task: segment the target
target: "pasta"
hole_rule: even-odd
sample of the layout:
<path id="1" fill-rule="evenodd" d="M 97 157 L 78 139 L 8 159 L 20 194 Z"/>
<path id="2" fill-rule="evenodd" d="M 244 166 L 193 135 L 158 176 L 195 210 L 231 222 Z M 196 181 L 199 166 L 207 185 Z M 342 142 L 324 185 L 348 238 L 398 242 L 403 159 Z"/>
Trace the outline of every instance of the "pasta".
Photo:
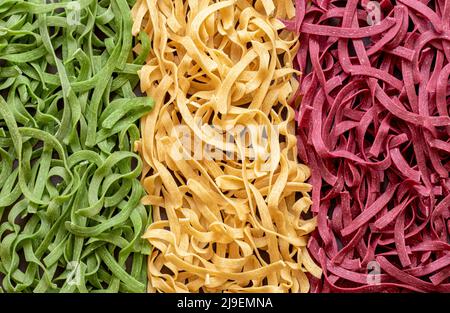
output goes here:
<path id="1" fill-rule="evenodd" d="M 138 82 L 137 71 L 141 66 L 150 47 L 147 36 L 142 34 L 141 56 L 134 56 L 132 52 L 131 18 L 130 7 L 126 0 L 114 0 L 47 3 L 43 2 L 14 0 L 0 2 L 1 48 L 0 107 L 0 292 L 146 292 L 146 257 L 151 249 L 140 237 L 149 222 L 149 208 L 139 203 L 144 191 L 138 180 L 142 166 L 140 159 L 132 150 L 132 144 L 140 135 L 135 122 L 153 107 L 153 101 L 146 97 L 136 97 L 133 91 Z M 76 6 L 77 12 L 69 10 L 70 6 Z"/>
<path id="2" fill-rule="evenodd" d="M 311 280 L 312 292 L 450 292 L 450 222 L 450 126 L 449 107 L 450 43 L 448 35 L 438 33 L 450 25 L 450 1 L 361 1 L 355 0 L 308 4 L 306 0 L 297 0 L 296 6 L 301 14 L 286 24 L 301 33 L 299 39 L 304 45 L 298 50 L 297 65 L 303 72 L 298 92 L 303 98 L 298 114 L 298 139 L 303 143 L 299 155 L 312 168 L 313 202 L 312 210 L 318 221 L 318 230 L 309 240 L 310 255 L 321 264 L 324 273 L 323 281 Z"/>
<path id="3" fill-rule="evenodd" d="M 138 0 L 132 10 L 134 20 L 133 35 L 145 30 L 152 41 L 152 48 L 140 73 L 141 89 L 155 99 L 154 110 L 141 119 L 141 140 L 134 145 L 144 161 L 142 183 L 148 195 L 143 198 L 144 205 L 153 205 L 153 222 L 144 235 L 154 248 L 148 264 L 149 292 L 307 292 L 309 288 L 308 275 L 320 277 L 321 271 L 311 259 L 306 248 L 308 236 L 316 226 L 316 219 L 308 217 L 311 186 L 306 182 L 310 175 L 309 167 L 297 162 L 297 143 L 294 126 L 294 110 L 289 104 L 298 85 L 295 78 L 299 73 L 292 68 L 293 58 L 298 48 L 297 39 L 277 18 L 292 18 L 295 13 L 292 1 L 231 1 L 200 1 Z M 136 45 L 136 53 L 142 46 Z"/>

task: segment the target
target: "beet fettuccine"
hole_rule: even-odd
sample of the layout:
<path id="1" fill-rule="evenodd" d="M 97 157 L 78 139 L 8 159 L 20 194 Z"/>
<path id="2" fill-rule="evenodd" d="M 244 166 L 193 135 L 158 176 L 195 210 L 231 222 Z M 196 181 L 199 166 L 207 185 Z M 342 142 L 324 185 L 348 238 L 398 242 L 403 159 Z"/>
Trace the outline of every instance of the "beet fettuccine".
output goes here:
<path id="1" fill-rule="evenodd" d="M 312 210 L 318 220 L 318 231 L 309 242 L 310 252 L 323 268 L 325 281 L 314 280 L 313 291 L 387 291 L 403 290 L 448 292 L 450 269 L 449 221 L 450 209 L 450 120 L 449 116 L 450 32 L 450 1 L 314 1 L 310 2 L 298 0 L 296 4 L 297 18 L 285 22 L 289 29 L 299 32 L 301 45 L 296 58 L 296 65 L 303 74 L 297 94 L 302 101 L 297 116 L 300 159 L 310 165 L 312 172 Z"/>

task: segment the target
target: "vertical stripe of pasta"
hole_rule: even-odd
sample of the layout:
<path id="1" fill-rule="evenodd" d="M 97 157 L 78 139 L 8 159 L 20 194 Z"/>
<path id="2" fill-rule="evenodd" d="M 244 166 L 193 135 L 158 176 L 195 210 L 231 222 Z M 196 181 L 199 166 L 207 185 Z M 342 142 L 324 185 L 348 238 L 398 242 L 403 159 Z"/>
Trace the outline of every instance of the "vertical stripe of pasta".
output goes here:
<path id="1" fill-rule="evenodd" d="M 294 126 L 294 109 L 289 104 L 297 87 L 295 75 L 301 75 L 291 66 L 298 47 L 296 35 L 285 30 L 281 19 L 293 18 L 295 12 L 292 1 L 202 0 L 138 0 L 132 11 L 134 20 L 133 33 L 146 32 L 152 40 L 152 48 L 145 65 L 140 72 L 141 90 L 155 99 L 155 109 L 141 120 L 141 140 L 135 145 L 145 163 L 142 182 L 147 193 L 142 202 L 153 207 L 153 223 L 143 235 L 153 247 L 148 266 L 149 292 L 307 292 L 309 287 L 306 271 L 319 278 L 322 272 L 312 261 L 306 249 L 308 236 L 316 227 L 316 218 L 303 218 L 310 208 L 309 168 L 297 162 L 297 143 Z"/>

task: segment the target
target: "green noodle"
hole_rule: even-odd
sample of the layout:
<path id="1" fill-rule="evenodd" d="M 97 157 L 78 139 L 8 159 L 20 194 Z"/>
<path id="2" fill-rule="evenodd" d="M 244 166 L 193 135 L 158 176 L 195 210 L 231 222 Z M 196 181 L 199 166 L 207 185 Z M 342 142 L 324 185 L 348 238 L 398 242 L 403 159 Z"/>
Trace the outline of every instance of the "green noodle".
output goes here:
<path id="1" fill-rule="evenodd" d="M 136 97 L 134 90 L 138 82 L 137 73 L 150 49 L 150 43 L 146 33 L 141 33 L 139 55 L 132 52 L 131 17 L 130 12 L 131 0 L 83 0 L 70 2 L 61 0 L 4 0 L 0 4 L 0 291 L 9 292 L 146 292 L 146 258 L 151 249 L 140 237 L 150 221 L 149 209 L 139 202 L 144 193 L 138 179 L 142 168 L 140 159 L 133 151 L 133 143 L 140 138 L 136 121 L 153 107 L 153 101 L 146 97 Z"/>

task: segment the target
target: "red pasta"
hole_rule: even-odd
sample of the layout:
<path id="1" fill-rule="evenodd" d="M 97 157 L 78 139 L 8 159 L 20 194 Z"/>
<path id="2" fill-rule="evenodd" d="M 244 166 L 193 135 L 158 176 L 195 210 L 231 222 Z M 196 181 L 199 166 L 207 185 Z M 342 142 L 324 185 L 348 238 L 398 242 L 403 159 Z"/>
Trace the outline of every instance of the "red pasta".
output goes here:
<path id="1" fill-rule="evenodd" d="M 299 155 L 312 169 L 312 209 L 318 220 L 318 229 L 309 241 L 310 252 L 324 270 L 323 280 L 311 279 L 313 292 L 450 292 L 450 174 L 450 0 L 423 1 L 403 0 L 362 1 L 296 0 L 296 19 L 285 22 L 288 28 L 299 33 L 300 48 L 296 60 L 298 69 L 303 73 L 297 94 L 301 100 L 297 114 Z"/>

